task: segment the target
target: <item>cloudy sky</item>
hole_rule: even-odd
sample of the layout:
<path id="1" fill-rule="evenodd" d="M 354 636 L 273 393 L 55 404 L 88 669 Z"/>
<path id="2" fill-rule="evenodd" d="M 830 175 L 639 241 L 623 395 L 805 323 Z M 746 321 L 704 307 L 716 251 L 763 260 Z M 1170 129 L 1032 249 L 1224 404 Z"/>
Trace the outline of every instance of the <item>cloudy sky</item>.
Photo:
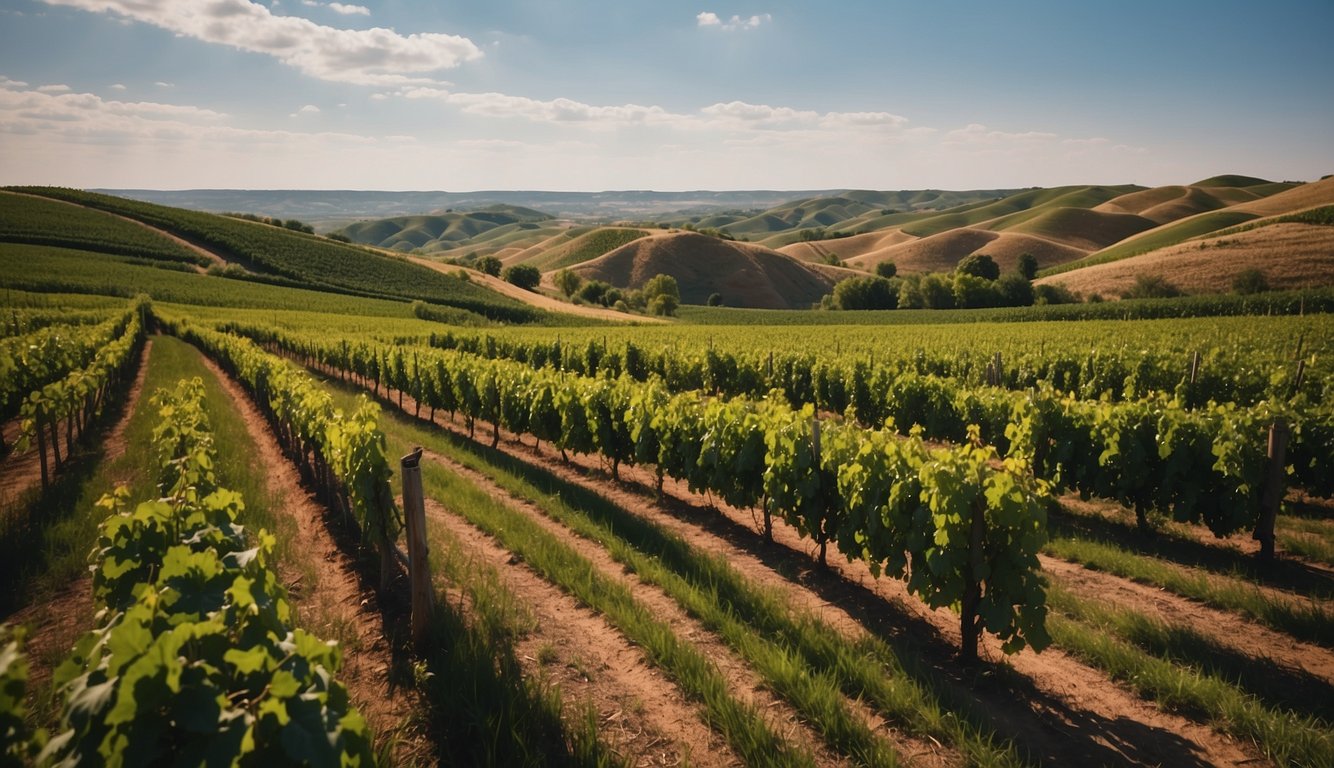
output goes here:
<path id="1" fill-rule="evenodd" d="M 1306 181 L 1334 172 L 1333 2 L 1072 2 L 709 0 L 695 4 L 642 0 L 442 0 L 0 0 L 0 184 L 159 188 L 551 189 L 565 190 L 644 189 L 986 188 L 1077 183 L 1186 183 L 1221 172 Z"/>

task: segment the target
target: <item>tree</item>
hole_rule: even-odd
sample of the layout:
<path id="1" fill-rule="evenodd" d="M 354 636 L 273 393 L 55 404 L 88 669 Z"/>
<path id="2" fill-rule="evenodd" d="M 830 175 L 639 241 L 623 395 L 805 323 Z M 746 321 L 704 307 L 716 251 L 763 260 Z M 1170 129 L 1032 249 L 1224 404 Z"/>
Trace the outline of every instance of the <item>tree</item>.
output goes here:
<path id="1" fill-rule="evenodd" d="M 993 281 L 999 278 L 1000 268 L 990 256 L 983 254 L 971 254 L 960 261 L 956 268 L 956 273 L 967 274 Z"/>
<path id="2" fill-rule="evenodd" d="M 1270 289 L 1267 277 L 1263 271 L 1255 268 L 1251 268 L 1238 273 L 1232 281 L 1232 288 L 1235 293 L 1244 295 L 1264 292 Z"/>
<path id="3" fill-rule="evenodd" d="M 680 300 L 680 294 L 678 284 L 675 278 L 666 274 L 658 274 L 648 280 L 641 289 L 645 302 L 650 303 L 658 296 L 666 295 L 672 297 L 679 306 Z"/>
<path id="4" fill-rule="evenodd" d="M 996 288 L 1001 297 L 1002 305 L 1007 306 L 1031 306 L 1034 302 L 1034 289 L 1030 279 L 1018 272 L 1004 274 L 996 284 Z"/>
<path id="5" fill-rule="evenodd" d="M 502 262 L 497 258 L 493 256 L 485 256 L 476 260 L 475 265 L 476 269 L 486 274 L 493 276 L 500 276 L 502 267 Z"/>
<path id="6" fill-rule="evenodd" d="M 568 268 L 563 268 L 556 273 L 553 279 L 556 286 L 567 298 L 573 297 L 576 291 L 578 291 L 583 281 L 580 276 Z"/>
<path id="7" fill-rule="evenodd" d="M 1132 287 L 1122 292 L 1123 298 L 1170 298 L 1182 295 L 1181 290 L 1161 275 L 1141 275 L 1136 276 L 1135 283 Z"/>
<path id="8" fill-rule="evenodd" d="M 876 264 L 875 269 L 875 275 L 885 278 L 892 278 L 896 276 L 897 272 L 896 264 L 892 261 L 883 261 Z"/>
<path id="9" fill-rule="evenodd" d="M 920 277 L 916 275 L 910 275 L 902 280 L 899 289 L 897 300 L 898 308 L 903 309 L 921 309 L 925 307 L 925 301 L 920 289 Z"/>
<path id="10" fill-rule="evenodd" d="M 720 293 L 715 292 L 710 295 L 707 300 L 707 306 L 713 307 L 722 306 L 722 297 Z"/>
<path id="11" fill-rule="evenodd" d="M 998 306 L 1001 302 L 1001 296 L 994 281 L 989 280 L 970 274 L 961 271 L 956 273 L 953 283 L 953 292 L 954 305 L 959 308 L 981 308 Z"/>
<path id="12" fill-rule="evenodd" d="M 1068 304 L 1077 303 L 1077 298 L 1065 285 L 1048 283 L 1034 287 L 1034 305 L 1045 305 Z"/>
<path id="13" fill-rule="evenodd" d="M 950 309 L 954 307 L 953 285 L 946 275 L 936 274 L 927 274 L 920 281 L 920 289 L 924 307 L 930 309 Z"/>
<path id="14" fill-rule="evenodd" d="M 503 279 L 512 284 L 529 291 L 535 290 L 541 281 L 541 271 L 536 267 L 529 264 L 517 264 L 504 269 Z"/>
<path id="15" fill-rule="evenodd" d="M 656 316 L 673 316 L 679 305 L 678 299 L 671 294 L 663 293 L 655 296 L 649 300 L 648 305 L 649 312 Z"/>
<path id="16" fill-rule="evenodd" d="M 1031 253 L 1025 252 L 1018 257 L 1017 268 L 1018 273 L 1031 282 L 1036 277 L 1039 268 L 1037 260 Z"/>
<path id="17" fill-rule="evenodd" d="M 577 294 L 577 298 L 587 303 L 605 305 L 605 295 L 611 287 L 608 283 L 597 280 L 591 280 L 583 284 Z"/>
<path id="18" fill-rule="evenodd" d="M 899 302 L 898 285 L 884 277 L 870 276 L 845 279 L 836 285 L 833 292 L 832 304 L 835 308 L 843 310 L 862 310 L 895 309 Z"/>

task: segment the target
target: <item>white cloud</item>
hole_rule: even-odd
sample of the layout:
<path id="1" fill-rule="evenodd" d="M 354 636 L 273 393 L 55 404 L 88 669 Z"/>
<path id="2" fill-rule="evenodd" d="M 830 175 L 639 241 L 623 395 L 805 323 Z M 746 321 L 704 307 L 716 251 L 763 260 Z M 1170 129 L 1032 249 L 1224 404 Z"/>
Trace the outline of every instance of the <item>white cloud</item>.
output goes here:
<path id="1" fill-rule="evenodd" d="M 401 95 L 410 99 L 435 99 L 457 107 L 469 114 L 498 118 L 516 117 L 536 122 L 553 122 L 576 123 L 610 126 L 618 125 L 680 122 L 688 117 L 670 113 L 660 107 L 630 104 L 613 106 L 595 106 L 564 98 L 540 100 L 491 92 L 485 93 L 459 93 L 437 88 L 418 87 L 404 90 Z"/>
<path id="2" fill-rule="evenodd" d="M 1037 131 L 1019 132 L 1007 132 L 988 129 L 984 124 L 972 123 L 963 128 L 950 131 L 944 135 L 944 143 L 948 145 L 991 145 L 1050 142 L 1058 139 L 1057 134 Z"/>
<path id="3" fill-rule="evenodd" d="M 306 104 L 290 115 L 292 117 L 297 117 L 302 115 L 317 114 L 321 111 L 317 106 L 310 104 Z"/>
<path id="4" fill-rule="evenodd" d="M 331 10 L 343 15 L 359 15 L 370 16 L 370 9 L 364 6 L 339 3 L 337 2 L 332 2 L 327 5 Z"/>
<path id="5" fill-rule="evenodd" d="M 175 87 L 174 83 L 163 81 L 157 81 L 153 84 L 157 87 L 162 88 L 173 88 Z"/>
<path id="6" fill-rule="evenodd" d="M 109 86 L 110 90 L 120 91 L 124 91 L 128 89 L 124 84 L 116 83 Z"/>
<path id="7" fill-rule="evenodd" d="M 77 7 L 88 11 L 113 13 L 204 41 L 271 56 L 313 77 L 329 81 L 368 85 L 430 84 L 434 81 L 426 75 L 482 56 L 481 50 L 467 37 L 437 33 L 400 34 L 384 27 L 360 30 L 331 28 L 301 17 L 276 15 L 266 6 L 247 0 L 44 0 L 49 4 Z"/>
<path id="8" fill-rule="evenodd" d="M 44 93 L 49 93 L 53 94 L 64 93 L 71 91 L 71 89 L 68 85 L 62 84 L 41 85 L 37 90 Z"/>
<path id="9" fill-rule="evenodd" d="M 758 14 L 745 17 L 734 15 L 725 22 L 714 12 L 707 11 L 696 14 L 697 26 L 702 27 L 716 27 L 726 31 L 741 31 L 755 29 L 768 22 L 772 22 L 772 15 L 768 13 Z"/>

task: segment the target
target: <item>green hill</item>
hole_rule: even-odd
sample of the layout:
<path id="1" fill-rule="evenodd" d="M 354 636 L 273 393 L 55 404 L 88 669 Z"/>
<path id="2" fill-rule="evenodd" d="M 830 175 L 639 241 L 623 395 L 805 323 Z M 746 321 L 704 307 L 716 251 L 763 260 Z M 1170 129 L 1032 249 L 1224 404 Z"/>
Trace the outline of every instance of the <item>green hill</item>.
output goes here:
<path id="1" fill-rule="evenodd" d="M 518 231 L 539 229 L 542 224 L 552 220 L 551 216 L 532 209 L 509 205 L 496 205 L 472 211 L 404 216 L 354 223 L 335 232 L 354 242 L 392 250 L 431 252 L 448 250 L 500 230 L 507 234 Z"/>
<path id="2" fill-rule="evenodd" d="M 595 259 L 611 251 L 648 235 L 646 231 L 638 229 L 614 227 L 603 227 L 582 233 L 573 239 L 524 262 L 546 272 L 576 265 Z"/>
<path id="3" fill-rule="evenodd" d="M 230 261 L 235 262 L 256 273 L 304 287 L 371 297 L 410 300 L 415 299 L 467 309 L 497 319 L 519 322 L 531 321 L 538 314 L 520 301 L 505 297 L 454 276 L 354 246 L 261 223 L 62 188 L 36 187 L 16 190 L 71 201 L 138 220 L 199 245 Z"/>

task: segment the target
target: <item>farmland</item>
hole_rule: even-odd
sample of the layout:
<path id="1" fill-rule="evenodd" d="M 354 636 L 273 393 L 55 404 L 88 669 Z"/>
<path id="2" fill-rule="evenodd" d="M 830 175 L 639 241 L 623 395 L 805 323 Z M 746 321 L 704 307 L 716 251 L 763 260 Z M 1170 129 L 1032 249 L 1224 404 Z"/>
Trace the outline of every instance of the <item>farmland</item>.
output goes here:
<path id="1" fill-rule="evenodd" d="M 683 307 L 678 321 L 592 325 L 491 292 L 477 282 L 358 247 L 267 225 L 70 190 L 32 188 L 0 195 L 0 397 L 1 727 L 5 754 L 20 763 L 92 762 L 134 754 L 150 762 L 209 754 L 247 763 L 446 765 L 1334 765 L 1334 322 L 1318 291 L 983 310 L 829 312 Z M 983 221 L 1029 233 L 1094 218 L 1120 224 L 1163 203 L 1122 187 L 1030 191 L 1006 202 L 966 200 L 958 213 L 881 214 L 886 197 L 817 208 L 867 220 L 898 215 L 920 238 Z M 564 239 L 552 269 L 632 244 L 644 230 L 600 230 L 586 241 Z M 413 554 L 403 457 L 419 448 L 426 557 Z M 421 628 L 411 572 L 426 562 L 431 607 Z M 810 202 L 789 206 L 792 222 L 816 223 Z M 1117 199 L 1137 212 L 1092 209 Z"/>

